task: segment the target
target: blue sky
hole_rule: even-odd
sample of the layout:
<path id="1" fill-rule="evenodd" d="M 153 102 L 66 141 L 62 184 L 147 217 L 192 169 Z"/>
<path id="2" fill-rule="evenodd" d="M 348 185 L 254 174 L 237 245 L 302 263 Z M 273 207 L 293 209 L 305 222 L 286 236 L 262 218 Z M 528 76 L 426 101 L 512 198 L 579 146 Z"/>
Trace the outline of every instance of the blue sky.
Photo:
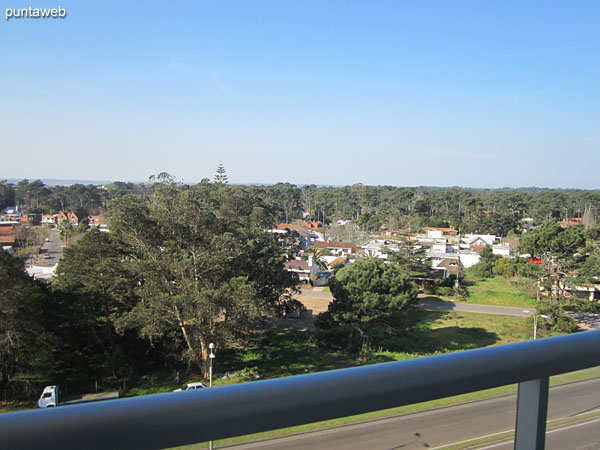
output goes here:
<path id="1" fill-rule="evenodd" d="M 600 188 L 598 170 L 600 163 L 600 4 L 596 1 L 557 2 L 509 1 L 204 1 L 144 2 L 20 1 L 2 1 L 0 24 L 0 129 L 2 152 L 0 178 L 47 178 L 145 181 L 149 175 L 165 171 L 188 183 L 212 176 L 221 161 L 232 182 L 282 182 L 342 185 L 360 182 L 367 184 L 492 187 L 521 186 Z M 4 19 L 5 8 L 60 7 L 67 9 L 66 19 Z"/>

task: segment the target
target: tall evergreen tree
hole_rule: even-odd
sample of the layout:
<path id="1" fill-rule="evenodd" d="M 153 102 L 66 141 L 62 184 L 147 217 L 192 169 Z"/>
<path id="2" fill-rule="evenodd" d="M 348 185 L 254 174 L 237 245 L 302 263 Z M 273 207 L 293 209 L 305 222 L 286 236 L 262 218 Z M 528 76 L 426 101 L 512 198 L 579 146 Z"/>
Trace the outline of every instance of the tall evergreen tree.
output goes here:
<path id="1" fill-rule="evenodd" d="M 228 184 L 228 179 L 225 168 L 224 167 L 222 163 L 221 162 L 217 168 L 216 173 L 214 177 L 214 183 L 219 184 Z"/>

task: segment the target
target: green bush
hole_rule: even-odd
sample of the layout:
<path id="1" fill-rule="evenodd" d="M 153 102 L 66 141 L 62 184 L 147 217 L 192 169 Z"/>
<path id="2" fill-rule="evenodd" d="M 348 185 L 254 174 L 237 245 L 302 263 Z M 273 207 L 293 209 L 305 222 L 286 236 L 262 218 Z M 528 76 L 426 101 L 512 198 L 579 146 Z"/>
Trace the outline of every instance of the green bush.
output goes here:
<path id="1" fill-rule="evenodd" d="M 551 317 L 546 321 L 539 324 L 549 331 L 563 333 L 570 333 L 576 331 L 578 327 L 574 319 L 566 316 L 561 306 L 557 303 L 552 303 L 547 300 L 543 300 L 539 302 L 538 301 L 536 309 L 538 314 L 542 314 Z"/>
<path id="2" fill-rule="evenodd" d="M 492 271 L 491 267 L 485 264 L 481 263 L 477 263 L 466 270 L 466 272 L 469 278 L 481 279 L 490 278 L 492 275 Z"/>
<path id="3" fill-rule="evenodd" d="M 436 294 L 443 296 L 452 296 L 455 294 L 454 290 L 450 287 L 444 286 L 437 287 Z"/>
<path id="4" fill-rule="evenodd" d="M 600 313 L 600 303 L 596 301 L 590 301 L 587 299 L 577 298 L 571 297 L 562 303 L 564 309 L 570 311 L 584 312 L 593 313 Z"/>
<path id="5" fill-rule="evenodd" d="M 342 325 L 338 326 L 334 326 L 330 328 L 318 331 L 313 335 L 317 346 L 323 349 L 336 350 L 345 350 L 352 353 L 359 352 L 361 345 L 361 338 L 357 330 L 349 326 Z"/>

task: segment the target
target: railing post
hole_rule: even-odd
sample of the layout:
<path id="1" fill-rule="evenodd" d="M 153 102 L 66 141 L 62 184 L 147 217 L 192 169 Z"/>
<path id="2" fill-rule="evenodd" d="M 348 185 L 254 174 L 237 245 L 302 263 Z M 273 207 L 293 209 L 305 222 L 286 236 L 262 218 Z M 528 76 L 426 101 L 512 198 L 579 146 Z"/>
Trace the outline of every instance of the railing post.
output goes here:
<path id="1" fill-rule="evenodd" d="M 519 383 L 518 391 L 516 425 L 514 450 L 543 450 L 545 447 L 545 438 L 548 400 L 549 386 L 549 378 L 546 377 Z"/>

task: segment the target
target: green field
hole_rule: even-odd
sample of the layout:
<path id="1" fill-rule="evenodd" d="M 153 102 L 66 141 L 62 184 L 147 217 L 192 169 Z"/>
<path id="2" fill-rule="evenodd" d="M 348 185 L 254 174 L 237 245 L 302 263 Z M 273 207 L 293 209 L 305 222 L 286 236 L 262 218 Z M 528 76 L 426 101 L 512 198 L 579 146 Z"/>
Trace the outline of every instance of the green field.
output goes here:
<path id="1" fill-rule="evenodd" d="M 418 357 L 518 342 L 531 339 L 531 325 L 527 319 L 514 317 L 492 316 L 472 313 L 437 311 L 413 309 L 402 320 L 407 328 L 396 333 L 375 335 L 369 347 L 358 352 L 350 352 L 344 346 L 346 335 L 313 330 L 273 329 L 256 333 L 249 345 L 242 349 L 222 351 L 216 361 L 215 372 L 233 374 L 227 378 L 217 377 L 214 381 L 215 386 L 235 382 L 251 381 L 257 377 L 267 379 L 390 361 L 409 359 Z M 548 336 L 546 331 L 539 329 L 540 337 Z"/>
<path id="2" fill-rule="evenodd" d="M 536 299 L 528 297 L 519 287 L 512 284 L 504 276 L 497 276 L 488 279 L 474 280 L 466 279 L 465 282 L 469 295 L 466 300 L 468 303 L 489 305 L 518 307 L 529 308 L 535 308 L 536 303 Z"/>

